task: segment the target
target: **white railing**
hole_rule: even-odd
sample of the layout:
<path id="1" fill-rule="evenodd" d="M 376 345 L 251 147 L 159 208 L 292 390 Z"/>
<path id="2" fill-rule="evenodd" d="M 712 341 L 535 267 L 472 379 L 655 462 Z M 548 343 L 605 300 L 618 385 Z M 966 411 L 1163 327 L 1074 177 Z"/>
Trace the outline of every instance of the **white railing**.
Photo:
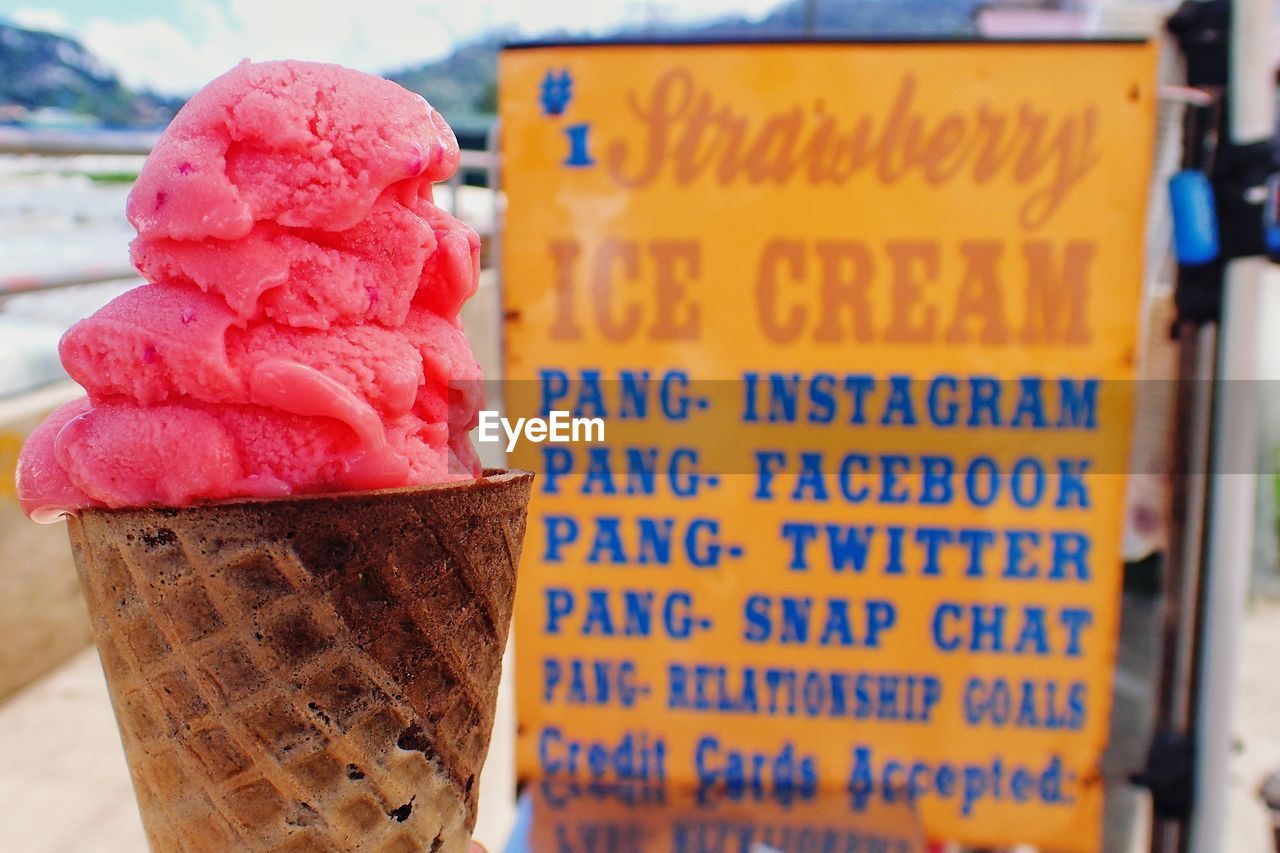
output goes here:
<path id="1" fill-rule="evenodd" d="M 9 296 L 37 291 L 43 291 L 138 278 L 138 274 L 132 267 L 122 266 L 117 268 L 92 268 L 63 273 L 43 275 L 5 275 L 0 272 L 0 297 Z"/>
<path id="2" fill-rule="evenodd" d="M 144 156 L 149 154 L 159 136 L 158 132 L 40 130 L 0 127 L 0 154 L 38 157 L 107 156 Z M 489 209 L 492 214 L 488 222 L 471 223 L 486 241 L 493 237 L 497 206 L 494 190 L 498 177 L 498 155 L 493 146 L 497 134 L 490 132 L 487 150 L 462 149 L 459 167 L 453 176 L 442 184 L 450 189 L 441 200 L 450 213 L 457 215 L 459 193 L 469 175 L 484 175 L 490 195 Z M 0 270 L 0 297 L 26 293 L 136 278 L 138 274 L 129 266 L 89 268 L 54 274 L 8 275 Z"/>
<path id="3" fill-rule="evenodd" d="M 103 155 L 147 155 L 159 136 L 158 132 L 106 131 L 33 130 L 10 127 L 0 127 L 0 154 L 52 156 Z"/>

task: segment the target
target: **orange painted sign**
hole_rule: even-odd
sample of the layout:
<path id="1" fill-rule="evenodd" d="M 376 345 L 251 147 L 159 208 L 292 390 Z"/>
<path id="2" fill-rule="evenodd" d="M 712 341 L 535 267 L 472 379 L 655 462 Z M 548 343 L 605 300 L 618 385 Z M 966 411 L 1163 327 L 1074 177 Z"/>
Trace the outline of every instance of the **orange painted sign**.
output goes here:
<path id="1" fill-rule="evenodd" d="M 592 851 L 596 853 L 637 853 L 644 851 L 780 851 L 804 853 L 815 851 L 881 851 L 885 853 L 922 853 L 927 849 L 919 817 L 904 797 L 892 803 L 877 801 L 854 814 L 840 795 L 785 798 L 770 802 L 735 802 L 698 797 L 696 790 L 623 783 L 583 786 L 562 780 L 541 780 L 529 785 L 521 797 L 516 828 L 506 848 L 507 853 L 538 853 L 544 851 Z"/>
<path id="2" fill-rule="evenodd" d="M 604 421 L 605 441 L 522 441 L 510 461 L 538 472 L 516 608 L 519 772 L 523 779 L 673 784 L 743 805 L 839 795 L 851 815 L 875 802 L 906 800 L 935 839 L 1097 850 L 1103 794 L 1098 764 L 1107 737 L 1120 598 L 1120 552 L 1154 107 L 1154 47 L 1144 44 L 834 44 L 536 46 L 505 51 L 500 68 L 503 175 L 508 204 L 502 243 L 508 417 L 562 412 Z"/>

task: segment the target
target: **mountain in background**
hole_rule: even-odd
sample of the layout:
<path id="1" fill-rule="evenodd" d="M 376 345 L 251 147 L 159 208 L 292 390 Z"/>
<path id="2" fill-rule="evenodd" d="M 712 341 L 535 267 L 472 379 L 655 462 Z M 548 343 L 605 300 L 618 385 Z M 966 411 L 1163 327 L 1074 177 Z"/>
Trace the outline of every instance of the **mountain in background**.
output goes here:
<path id="1" fill-rule="evenodd" d="M 823 37 L 958 37 L 975 35 L 974 11 L 984 0 L 842 0 L 818 0 L 814 5 L 814 30 Z M 765 37 L 800 36 L 806 32 L 806 2 L 794 0 L 780 5 L 757 22 L 738 16 L 722 18 L 705 24 L 665 29 L 660 25 L 643 28 L 641 32 L 676 33 L 714 37 L 748 36 Z"/>
<path id="2" fill-rule="evenodd" d="M 51 33 L 28 30 L 0 22 L 0 122 L 35 123 L 52 120 L 115 127 L 157 127 L 166 124 L 183 101 L 125 87 L 116 75 L 74 39 Z M 462 45 L 443 59 L 388 73 L 389 78 L 422 95 L 451 122 L 465 146 L 480 145 L 496 111 L 496 59 L 502 44 L 517 37 L 514 32 L 498 32 Z M 817 0 L 813 31 L 824 37 L 961 37 L 974 35 L 973 13 L 982 0 Z M 665 24 L 660 19 L 644 26 L 623 27 L 605 37 L 618 39 L 779 38 L 804 35 L 806 28 L 806 2 L 790 0 L 758 20 L 732 16 L 697 24 Z M 542 36 L 534 41 L 577 41 L 591 38 L 578 33 L 563 31 Z"/>
<path id="3" fill-rule="evenodd" d="M 513 39 L 514 33 L 492 33 L 478 40 L 461 45 L 445 58 L 419 66 L 387 73 L 387 77 L 408 89 L 419 93 L 449 121 L 465 147 L 479 147 L 497 110 L 497 56 L 502 44 Z"/>
<path id="4" fill-rule="evenodd" d="M 168 122 L 182 104 L 182 99 L 165 97 L 133 90 L 123 85 L 115 74 L 76 40 L 67 36 L 26 29 L 0 22 L 0 121 L 23 123 L 91 124 L 112 127 L 159 127 Z"/>
<path id="5" fill-rule="evenodd" d="M 513 40 L 514 33 L 498 33 L 462 46 L 444 59 L 388 74 L 391 79 L 422 95 L 448 119 L 465 143 L 477 145 L 470 137 L 482 136 L 496 112 L 496 57 L 503 43 Z M 975 35 L 974 13 L 981 0 L 821 0 L 816 3 L 815 32 L 823 37 L 971 37 Z M 782 38 L 806 34 L 806 13 L 804 0 L 791 0 L 756 21 L 735 15 L 697 24 L 663 24 L 660 20 L 648 25 L 624 27 L 604 37 L 617 39 Z M 555 42 L 589 40 L 599 37 L 561 31 L 530 40 Z"/>

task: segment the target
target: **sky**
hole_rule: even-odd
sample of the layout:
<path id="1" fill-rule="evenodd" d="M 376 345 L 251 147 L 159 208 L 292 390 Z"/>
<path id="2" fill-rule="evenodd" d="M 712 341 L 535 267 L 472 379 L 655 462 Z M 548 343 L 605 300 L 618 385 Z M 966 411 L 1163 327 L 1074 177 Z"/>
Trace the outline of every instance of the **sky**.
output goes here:
<path id="1" fill-rule="evenodd" d="M 0 17 L 26 27 L 73 35 L 116 71 L 127 84 L 170 94 L 187 94 L 245 57 L 256 60 L 291 58 L 336 62 L 370 72 L 385 72 L 443 56 L 456 44 L 494 28 L 516 27 L 528 37 L 550 29 L 598 32 L 620 24 L 639 24 L 654 19 L 686 22 L 735 12 L 755 18 L 778 4 L 777 0 L 459 0 L 125 0 L 0 0 Z"/>

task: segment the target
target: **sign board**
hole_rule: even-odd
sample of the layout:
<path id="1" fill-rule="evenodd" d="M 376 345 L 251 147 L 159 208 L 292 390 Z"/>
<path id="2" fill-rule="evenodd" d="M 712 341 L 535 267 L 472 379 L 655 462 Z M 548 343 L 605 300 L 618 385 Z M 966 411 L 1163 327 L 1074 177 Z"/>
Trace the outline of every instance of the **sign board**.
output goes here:
<path id="1" fill-rule="evenodd" d="M 878 798 L 908 797 L 932 837 L 993 845 L 1023 842 L 1058 850 L 1098 849 L 1103 792 L 1098 760 L 1107 738 L 1120 597 L 1120 555 L 1154 110 L 1154 47 L 1137 43 L 555 45 L 506 50 L 500 68 L 503 177 L 509 206 L 502 240 L 508 417 L 564 412 L 603 421 L 606 441 L 518 443 L 510 461 L 538 472 L 516 603 L 518 771 L 523 779 L 663 781 L 747 803 L 841 791 L 852 813 Z"/>
<path id="2" fill-rule="evenodd" d="M 710 853 L 714 851 L 781 851 L 799 853 L 819 851 L 878 851 L 882 853 L 924 853 L 927 848 L 920 820 L 905 798 L 889 804 L 881 800 L 854 814 L 847 806 L 844 796 L 837 792 L 805 799 L 796 798 L 767 802 L 734 802 L 699 796 L 695 790 L 625 783 L 584 785 L 566 781 L 544 779 L 530 784 L 520 797 L 516 825 L 504 853 L 537 853 L 555 851 L 582 853 L 643 853 L 647 851 L 677 851 L 681 853 Z"/>

